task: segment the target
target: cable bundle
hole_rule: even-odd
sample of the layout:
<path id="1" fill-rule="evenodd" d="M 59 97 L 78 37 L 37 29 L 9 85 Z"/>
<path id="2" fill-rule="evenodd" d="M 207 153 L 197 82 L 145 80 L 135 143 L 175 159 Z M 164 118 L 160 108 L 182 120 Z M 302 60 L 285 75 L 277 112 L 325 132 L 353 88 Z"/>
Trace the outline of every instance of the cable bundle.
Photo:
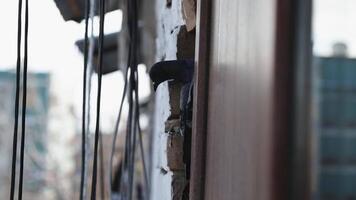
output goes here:
<path id="1" fill-rule="evenodd" d="M 87 97 L 87 88 L 88 60 L 88 45 L 89 41 L 88 36 L 89 14 L 90 8 L 90 0 L 86 0 L 85 3 L 85 21 L 84 52 L 84 57 L 83 78 L 83 93 L 82 114 L 82 148 L 81 146 L 82 152 L 82 158 L 81 162 L 82 162 L 81 170 L 80 191 L 80 200 L 81 200 L 85 199 L 86 175 L 86 162 L 87 134 L 89 133 L 86 133 L 87 127 L 86 118 L 87 120 L 87 115 L 86 113 L 87 109 L 86 105 L 87 105 L 86 101 Z"/>
<path id="2" fill-rule="evenodd" d="M 19 0 L 18 9 L 18 25 L 17 56 L 16 79 L 15 109 L 14 131 L 13 144 L 12 160 L 11 181 L 10 196 L 10 200 L 14 200 L 15 191 L 16 173 L 17 151 L 18 129 L 19 108 L 20 102 L 20 84 L 21 62 L 21 49 L 22 27 L 22 7 L 23 1 Z M 24 159 L 25 142 L 26 118 L 26 112 L 27 90 L 27 74 L 28 40 L 28 20 L 29 16 L 28 0 L 25 0 L 25 19 L 24 42 L 24 51 L 23 74 L 23 91 L 22 108 L 21 131 L 20 156 L 20 171 L 19 178 L 18 199 L 21 200 L 22 198 L 23 179 Z"/>
<path id="3" fill-rule="evenodd" d="M 101 96 L 102 74 L 103 54 L 104 32 L 105 10 L 105 0 L 100 0 L 99 5 L 99 14 L 100 18 L 99 33 L 99 43 L 98 48 L 99 56 L 98 60 L 99 64 L 98 71 L 98 83 L 97 100 L 96 121 L 95 131 L 94 142 L 94 151 L 93 166 L 93 170 L 91 188 L 91 199 L 94 200 L 96 199 L 96 195 L 97 175 L 97 164 L 99 139 L 100 129 L 100 114 Z"/>
<path id="4" fill-rule="evenodd" d="M 91 19 L 90 26 L 90 39 L 84 39 L 87 46 L 84 50 L 86 52 L 87 50 L 87 58 L 84 56 L 84 64 L 83 81 L 87 80 L 85 83 L 83 82 L 83 104 L 83 108 L 82 119 L 86 120 L 82 123 L 82 146 L 85 150 L 82 150 L 82 169 L 84 172 L 82 170 L 81 184 L 80 199 L 87 199 L 87 195 L 86 191 L 89 172 L 88 171 L 89 164 L 88 162 L 91 154 L 90 141 L 91 139 L 89 130 L 91 117 L 90 113 L 91 111 L 90 107 L 91 103 L 92 78 L 94 70 L 93 67 L 93 59 L 95 43 L 94 36 L 94 19 L 96 4 L 96 0 L 90 0 L 89 5 L 87 1 L 85 7 L 88 10 L 84 11 L 87 13 L 89 11 L 89 18 Z M 89 22 L 85 16 L 85 38 L 87 38 L 88 24 Z"/>
<path id="5" fill-rule="evenodd" d="M 127 67 L 125 73 L 125 82 L 118 117 L 116 122 L 111 153 L 110 166 L 110 183 L 112 187 L 112 172 L 113 160 L 119 126 L 121 119 L 123 104 L 126 97 L 128 102 L 129 108 L 127 116 L 127 120 L 125 144 L 124 157 L 120 166 L 120 170 L 122 175 L 120 178 L 119 191 L 122 199 L 133 199 L 134 178 L 135 168 L 135 160 L 137 141 L 139 139 L 139 143 L 144 171 L 144 176 L 146 187 L 146 191 L 148 191 L 148 178 L 145 160 L 142 137 L 142 133 L 139 120 L 140 118 L 139 104 L 138 73 L 138 54 L 139 50 L 138 39 L 139 35 L 138 28 L 138 0 L 127 0 L 127 22 L 129 34 L 129 43 Z M 139 133 L 139 138 L 136 137 Z"/>
<path id="6" fill-rule="evenodd" d="M 138 76 L 138 61 L 137 57 L 138 53 L 138 9 L 137 0 L 127 0 L 129 36 L 129 48 L 128 65 L 125 74 L 125 84 L 117 122 L 115 127 L 115 131 L 112 151 L 111 162 L 114 153 L 115 145 L 124 99 L 126 95 L 129 103 L 128 121 L 125 146 L 124 159 L 122 169 L 128 177 L 120 180 L 122 186 L 126 186 L 126 189 L 120 188 L 125 197 L 131 200 L 133 192 L 135 160 L 135 156 L 137 141 L 137 133 L 139 133 L 139 142 L 144 170 L 146 186 L 148 185 L 148 180 L 144 155 L 141 129 L 139 121 Z M 99 45 L 98 89 L 97 98 L 96 123 L 94 145 L 93 171 L 91 187 L 91 200 L 96 199 L 97 169 L 97 163 L 100 128 L 100 111 L 101 93 L 102 75 L 103 53 L 105 10 L 105 0 L 100 0 L 99 14 L 100 16 Z M 12 162 L 11 181 L 10 199 L 13 200 L 15 195 L 16 170 L 17 154 L 18 129 L 19 117 L 20 96 L 21 54 L 22 22 L 22 7 L 23 1 L 19 0 L 18 9 L 18 30 L 17 53 L 16 82 L 15 111 L 13 146 Z M 86 158 L 87 131 L 88 129 L 86 119 L 88 119 L 87 106 L 86 100 L 87 96 L 88 49 L 88 29 L 89 13 L 91 9 L 89 0 L 86 0 L 85 13 L 85 33 L 84 56 L 83 82 L 82 129 L 82 163 L 80 189 L 80 199 L 84 199 L 85 182 L 86 166 L 85 168 Z M 28 0 L 25 0 L 25 19 L 24 42 L 23 82 L 23 90 L 21 128 L 20 159 L 20 171 L 19 178 L 18 199 L 22 199 L 24 161 L 26 120 L 27 82 L 28 32 L 28 15 L 29 11 L 28 4 Z M 112 164 L 110 167 L 110 179 L 112 172 Z"/>

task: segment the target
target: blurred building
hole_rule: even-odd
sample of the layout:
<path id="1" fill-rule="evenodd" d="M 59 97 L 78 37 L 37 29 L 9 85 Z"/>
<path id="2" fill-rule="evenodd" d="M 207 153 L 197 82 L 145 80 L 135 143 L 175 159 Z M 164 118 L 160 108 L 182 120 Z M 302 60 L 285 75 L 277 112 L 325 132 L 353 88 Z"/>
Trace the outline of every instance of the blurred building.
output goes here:
<path id="1" fill-rule="evenodd" d="M 109 175 L 110 158 L 112 146 L 112 142 L 113 138 L 112 134 L 102 133 L 100 137 L 99 143 L 98 168 L 98 176 L 97 185 L 98 189 L 97 194 L 97 199 L 108 199 L 110 194 Z M 82 153 L 80 144 L 82 138 L 81 134 L 76 134 L 71 143 L 74 146 L 76 146 L 74 155 L 75 167 L 71 174 L 71 177 L 73 185 L 72 192 L 70 196 L 71 199 L 79 199 L 80 183 L 81 169 L 82 165 L 81 160 Z M 116 177 L 121 178 L 121 172 L 117 171 L 121 169 L 119 166 L 122 160 L 125 146 L 125 130 L 121 130 L 118 134 L 117 142 L 113 160 L 113 188 L 115 188 L 115 181 Z M 143 171 L 140 156 L 137 156 L 136 161 L 136 185 L 143 185 Z M 91 194 L 87 191 L 90 191 L 91 185 L 90 185 L 92 177 L 92 158 L 88 164 L 87 175 L 88 184 L 86 187 L 87 194 Z M 94 144 L 93 137 L 91 137 L 89 149 L 88 149 L 90 156 L 93 156 L 93 148 Z M 146 142 L 144 146 L 147 146 Z"/>
<path id="2" fill-rule="evenodd" d="M 339 53 L 332 57 L 327 57 L 317 58 L 318 69 L 320 78 L 319 81 L 319 106 L 320 118 L 319 129 L 320 147 L 319 151 L 320 157 L 319 180 L 320 194 L 320 199 L 356 199 L 356 192 L 355 188 L 356 184 L 356 113 L 356 59 L 347 58 L 345 52 L 341 57 Z"/>
<path id="3" fill-rule="evenodd" d="M 107 199 L 109 194 L 110 189 L 109 184 L 109 173 L 107 173 L 109 169 L 110 162 L 110 158 L 112 143 L 112 134 L 102 134 L 100 138 L 99 145 L 99 152 L 98 177 L 97 184 L 98 188 L 97 197 L 99 199 Z M 81 146 L 76 144 L 80 144 L 82 138 L 81 134 L 76 134 L 73 139 L 72 144 L 77 147 L 75 150 L 74 158 L 75 162 L 75 170 L 72 171 L 72 180 L 74 184 L 74 188 L 72 192 L 72 199 L 79 199 L 81 169 L 82 165 L 81 160 Z M 116 171 L 117 164 L 122 156 L 124 140 L 124 134 L 119 134 L 118 143 L 116 147 L 115 153 L 114 164 L 114 174 Z M 92 159 L 91 159 L 87 166 L 90 169 L 87 169 L 87 178 L 89 184 L 92 178 Z M 90 143 L 89 149 L 88 149 L 90 156 L 93 156 L 93 146 L 94 146 L 93 142 L 94 138 L 91 136 Z M 88 184 L 86 188 L 87 191 L 90 191 L 91 186 Z M 104 173 L 101 172 L 104 170 Z M 104 185 L 104 191 L 103 188 Z"/>
<path id="4" fill-rule="evenodd" d="M 40 198 L 44 191 L 46 183 L 46 160 L 47 148 L 46 144 L 47 138 L 47 130 L 49 102 L 49 85 L 50 78 L 47 73 L 28 73 L 28 82 L 26 126 L 26 142 L 25 157 L 24 180 L 24 191 L 27 199 L 36 199 Z M 0 101 L 0 129 L 2 134 L 0 136 L 0 154 L 2 158 L 0 164 L 0 195 L 5 197 L 10 190 L 10 178 L 12 147 L 14 119 L 15 85 L 15 72 L 11 71 L 0 71 L 0 92 L 1 96 Z"/>

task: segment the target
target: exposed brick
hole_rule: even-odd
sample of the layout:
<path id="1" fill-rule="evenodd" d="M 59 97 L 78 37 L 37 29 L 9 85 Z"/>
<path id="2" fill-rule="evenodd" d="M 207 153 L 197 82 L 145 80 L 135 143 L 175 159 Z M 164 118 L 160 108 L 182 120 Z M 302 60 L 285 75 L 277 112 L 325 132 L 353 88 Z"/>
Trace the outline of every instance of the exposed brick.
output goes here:
<path id="1" fill-rule="evenodd" d="M 165 132 L 168 133 L 179 133 L 180 124 L 180 120 L 178 119 L 173 119 L 171 120 L 167 120 L 165 123 Z"/>
<path id="2" fill-rule="evenodd" d="M 169 169 L 175 173 L 175 171 L 179 171 L 184 170 L 185 166 L 183 160 L 183 142 L 184 138 L 182 135 L 175 133 L 168 135 L 167 146 L 167 161 Z"/>
<path id="3" fill-rule="evenodd" d="M 189 32 L 187 30 L 186 26 L 181 26 L 177 37 L 177 58 L 180 59 L 194 59 L 195 53 L 195 29 Z"/>
<path id="4" fill-rule="evenodd" d="M 187 185 L 186 180 L 185 164 L 183 162 L 183 137 L 180 133 L 179 127 L 180 125 L 180 93 L 182 85 L 176 82 L 169 82 L 157 90 L 156 103 L 156 113 L 155 118 L 157 126 L 155 128 L 153 150 L 156 156 L 153 156 L 152 191 L 149 199 L 162 200 L 182 200 L 185 186 Z M 156 0 L 157 23 L 156 60 L 171 60 L 194 59 L 195 41 L 195 28 L 188 33 L 187 29 L 184 25 L 186 21 L 183 19 L 182 0 Z M 171 181 L 168 186 L 167 181 Z M 168 86 L 168 94 L 167 91 L 167 84 Z M 161 135 L 164 131 L 164 136 Z"/>
<path id="5" fill-rule="evenodd" d="M 172 179 L 173 177 L 172 184 L 172 200 L 182 200 L 183 196 L 183 193 L 186 185 L 186 181 L 185 177 L 184 172 L 176 172 L 175 174 L 174 172 Z"/>
<path id="6" fill-rule="evenodd" d="M 170 109 L 171 113 L 168 119 L 179 119 L 180 115 L 180 92 L 183 85 L 181 83 L 174 81 L 169 81 L 168 84 L 169 95 L 169 99 Z"/>

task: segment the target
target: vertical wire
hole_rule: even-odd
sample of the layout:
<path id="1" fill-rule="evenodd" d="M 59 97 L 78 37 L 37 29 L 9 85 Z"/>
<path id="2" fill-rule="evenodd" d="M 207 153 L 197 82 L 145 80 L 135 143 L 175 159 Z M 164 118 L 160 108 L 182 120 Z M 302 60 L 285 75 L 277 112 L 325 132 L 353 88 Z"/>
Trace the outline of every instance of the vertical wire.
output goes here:
<path id="1" fill-rule="evenodd" d="M 128 160 L 129 148 L 130 150 L 129 143 L 129 135 L 128 126 L 126 129 L 126 133 L 124 147 L 123 158 L 121 168 L 120 166 L 122 175 L 120 178 L 119 190 L 123 199 L 127 199 L 127 188 L 126 186 L 127 178 Z M 128 72 L 131 71 L 130 66 L 132 58 L 132 52 L 131 54 L 132 44 L 131 40 L 130 23 L 130 14 L 129 16 L 130 11 L 129 6 L 130 2 L 126 0 L 127 18 L 127 22 L 129 34 L 128 33 L 129 46 L 128 55 L 128 59 L 125 77 L 125 86 L 123 95 L 122 99 L 124 99 L 127 93 L 126 89 L 126 87 L 129 92 L 131 89 L 131 84 L 129 78 L 130 77 Z M 112 158 L 114 153 L 115 141 L 113 141 Z M 120 119 L 120 114 L 119 112 L 118 122 L 117 120 L 117 125 L 119 125 Z M 128 100 L 129 104 L 130 104 L 130 96 L 128 93 Z M 130 110 L 131 106 L 129 105 L 129 111 L 128 113 L 130 114 Z M 130 116 L 128 119 L 127 125 L 129 124 Z M 116 130 L 114 134 L 118 134 Z M 116 141 L 116 136 L 114 136 L 114 138 Z M 123 102 L 120 103 L 123 104 Z"/>
<path id="2" fill-rule="evenodd" d="M 12 160 L 11 181 L 10 196 L 10 200 L 13 200 L 14 198 L 15 191 L 16 173 L 17 150 L 18 131 L 19 105 L 19 103 L 20 83 L 21 63 L 21 43 L 22 21 L 22 0 L 18 0 L 18 25 L 17 46 L 17 51 L 16 78 L 16 82 L 15 103 L 15 113 L 13 139 Z"/>
<path id="3" fill-rule="evenodd" d="M 25 21 L 24 42 L 24 62 L 23 83 L 23 91 L 22 112 L 22 128 L 20 152 L 20 165 L 19 186 L 19 195 L 18 199 L 21 200 L 22 198 L 23 180 L 24 160 L 25 141 L 25 137 L 26 133 L 25 134 L 26 128 L 26 113 L 27 93 L 27 72 L 28 42 L 28 20 L 29 16 L 28 0 L 26 0 L 25 3 Z"/>
<path id="4" fill-rule="evenodd" d="M 136 77 L 137 69 L 137 56 L 138 50 L 137 41 L 138 37 L 137 28 L 137 1 L 133 0 L 134 1 L 127 1 L 128 19 L 128 29 L 130 38 L 129 53 L 130 51 L 128 68 L 130 69 L 129 82 L 129 91 L 128 95 L 129 103 L 129 109 L 127 129 L 125 147 L 125 161 L 127 162 L 126 167 L 128 175 L 128 181 L 123 182 L 129 187 L 123 192 L 126 192 L 125 197 L 131 200 L 133 197 L 134 180 L 135 164 L 136 147 L 137 139 L 136 140 L 138 126 L 137 125 L 137 119 L 139 118 L 138 111 L 139 113 L 138 92 L 138 88 L 137 84 L 138 82 Z"/>
<path id="5" fill-rule="evenodd" d="M 127 69 L 124 75 L 124 87 L 122 95 L 121 102 L 118 114 L 113 135 L 112 146 L 110 158 L 109 172 L 109 176 L 110 188 L 113 189 L 112 186 L 113 178 L 112 180 L 113 164 L 113 160 L 115 152 L 116 147 L 116 143 L 117 137 L 118 132 L 121 119 L 122 112 L 123 106 L 125 100 L 127 88 L 127 77 L 128 71 Z"/>
<path id="6" fill-rule="evenodd" d="M 88 62 L 89 68 L 88 73 L 89 75 L 87 79 L 88 84 L 87 107 L 87 113 L 86 120 L 87 118 L 86 133 L 86 141 L 85 146 L 86 150 L 85 159 L 85 164 L 86 172 L 84 175 L 84 181 L 83 200 L 87 199 L 87 185 L 89 173 L 89 162 L 88 164 L 89 158 L 90 158 L 92 153 L 91 142 L 90 126 L 91 120 L 91 101 L 92 81 L 92 77 L 94 72 L 93 67 L 93 59 L 95 43 L 94 34 L 94 19 L 96 3 L 96 0 L 90 0 L 90 9 L 89 13 L 91 21 L 90 22 L 90 37 L 88 51 Z"/>
<path id="7" fill-rule="evenodd" d="M 133 130 L 132 128 L 132 145 L 131 160 L 132 164 L 131 162 L 130 177 L 130 199 L 134 198 L 133 197 L 134 182 L 135 162 L 136 149 L 137 137 L 137 127 L 135 121 L 136 117 L 135 115 L 137 108 L 136 104 L 133 104 L 133 108 L 134 108 L 132 112 L 133 112 L 132 121 L 134 121 L 130 123 L 132 123 Z"/>
<path id="8" fill-rule="evenodd" d="M 100 128 L 100 108 L 101 96 L 102 74 L 103 52 L 104 35 L 104 31 L 105 9 L 105 0 L 100 0 L 100 19 L 99 40 L 99 57 L 98 78 L 98 85 L 97 102 L 96 121 L 96 125 L 94 143 L 94 152 L 93 169 L 91 195 L 91 199 L 94 200 L 96 199 L 96 195 L 97 175 L 97 166 L 98 148 L 98 144 Z"/>
<path id="9" fill-rule="evenodd" d="M 139 137 L 139 145 L 141 156 L 141 160 L 144 172 L 145 189 L 148 194 L 149 190 L 149 185 L 147 169 L 146 161 L 145 157 L 144 150 L 142 131 L 140 123 L 140 113 L 139 108 L 140 110 L 139 103 L 138 92 L 139 80 L 138 71 L 136 71 L 136 89 L 135 87 L 136 92 L 136 96 L 135 98 L 137 99 L 136 104 L 137 107 L 136 112 L 136 121 Z"/>
<path id="10" fill-rule="evenodd" d="M 88 32 L 89 16 L 90 4 L 89 0 L 85 0 L 85 26 L 84 47 L 84 56 L 83 77 L 83 90 L 82 111 L 82 161 L 81 172 L 80 193 L 80 200 L 83 200 L 84 198 L 85 179 L 86 169 L 85 165 L 86 161 L 85 157 L 86 153 L 86 110 L 87 88 L 88 58 Z"/>
<path id="11" fill-rule="evenodd" d="M 148 178 L 146 169 L 140 123 L 139 122 L 139 110 L 138 87 L 137 55 L 138 51 L 138 46 L 137 41 L 138 37 L 137 14 L 137 0 L 133 0 L 131 1 L 127 1 L 127 12 L 128 16 L 127 20 L 129 35 L 129 51 L 128 64 L 125 76 L 125 83 L 124 90 L 120 107 L 119 115 L 117 119 L 115 128 L 112 148 L 111 152 L 110 179 L 110 184 L 112 184 L 112 162 L 114 154 L 117 133 L 120 121 L 122 105 L 126 92 L 126 86 L 128 89 L 128 95 L 129 108 L 125 142 L 124 158 L 121 170 L 123 175 L 120 181 L 120 191 L 124 199 L 133 199 L 134 178 L 136 149 L 137 141 L 137 134 L 139 134 L 139 146 L 142 156 L 142 163 L 144 170 L 145 185 L 148 187 Z"/>
<path id="12" fill-rule="evenodd" d="M 135 53 L 135 48 L 134 43 L 135 37 L 133 33 L 133 24 L 132 15 L 134 14 L 132 11 L 132 1 L 128 1 L 127 3 L 128 9 L 127 7 L 128 13 L 128 27 L 130 38 L 130 54 L 128 66 L 130 68 L 129 81 L 129 91 L 128 95 L 129 107 L 128 120 L 126 138 L 126 150 L 125 154 L 127 162 L 126 167 L 127 171 L 128 179 L 125 183 L 128 187 L 125 191 L 126 192 L 125 197 L 127 196 L 128 200 L 132 200 L 132 193 L 133 175 L 132 177 L 133 169 L 133 164 L 132 155 L 133 145 L 132 147 L 133 141 L 133 131 L 132 126 L 133 112 L 133 95 L 132 95 L 134 80 L 132 79 L 132 75 L 134 72 L 134 64 L 135 56 L 134 51 Z"/>
<path id="13" fill-rule="evenodd" d="M 124 147 L 123 158 L 121 167 L 121 171 L 122 175 L 120 178 L 120 190 L 124 199 L 126 199 L 127 188 L 125 184 L 126 184 L 127 178 L 128 161 L 129 145 L 129 140 L 128 131 L 126 127 L 126 131 Z M 128 104 L 130 101 L 129 95 L 127 95 L 128 91 L 130 91 L 129 74 L 128 72 L 131 70 L 130 67 L 130 61 L 132 56 L 131 53 L 131 45 L 130 43 L 129 47 L 128 56 L 128 60 L 126 72 L 126 77 L 125 82 L 126 80 L 127 86 L 126 84 L 127 90 L 123 95 L 128 96 L 127 98 Z M 129 34 L 129 38 L 131 44 L 131 42 L 131 38 Z"/>
<path id="14" fill-rule="evenodd" d="M 147 196 L 149 196 L 149 183 L 148 179 L 147 166 L 144 151 L 143 139 L 142 135 L 142 131 L 139 120 L 138 122 L 137 120 L 137 126 L 139 137 L 139 144 L 141 156 L 141 160 L 143 168 L 145 185 L 145 191 L 147 192 Z M 138 114 L 137 116 L 139 116 Z M 138 112 L 139 114 L 139 111 Z"/>
<path id="15" fill-rule="evenodd" d="M 131 74 L 130 76 L 130 83 L 129 88 L 130 86 L 129 99 L 129 114 L 127 127 L 127 131 L 128 145 L 127 145 L 128 147 L 126 156 L 129 158 L 127 158 L 128 162 L 127 164 L 128 170 L 128 185 L 129 187 L 127 193 L 128 191 L 128 199 L 131 200 L 132 198 L 132 187 L 131 189 L 132 183 L 131 175 L 132 173 L 132 165 L 133 167 L 132 160 L 132 136 L 133 138 L 132 131 L 132 117 L 133 111 L 132 113 L 133 108 L 132 89 L 132 83 Z M 129 73 L 132 73 L 132 69 L 131 67 L 131 72 Z"/>
<path id="16" fill-rule="evenodd" d="M 104 200 L 105 198 L 105 182 L 104 177 L 105 179 L 104 170 L 104 157 L 103 136 L 100 132 L 99 136 L 100 146 L 99 150 L 100 152 L 100 183 L 101 199 Z"/>
<path id="17" fill-rule="evenodd" d="M 136 88 L 137 88 L 136 84 L 137 84 L 135 77 L 135 73 L 137 72 L 137 39 L 137 4 L 136 0 L 132 0 L 130 5 L 132 13 L 131 13 L 133 18 L 131 21 L 131 33 L 133 37 L 132 42 L 132 47 L 133 45 L 132 51 L 133 57 L 132 55 L 131 72 L 131 77 L 130 75 L 131 83 L 131 99 L 132 103 L 133 103 L 132 107 L 136 108 L 135 109 L 131 111 L 133 115 L 131 121 L 133 129 L 131 130 L 132 132 L 132 147 L 131 158 L 130 175 L 129 186 L 130 190 L 129 197 L 130 200 L 133 198 L 134 178 L 135 163 L 136 143 L 137 127 L 135 121 L 137 119 L 136 116 L 137 112 L 136 112 L 138 108 L 137 103 L 138 100 L 134 94 L 137 94 Z M 134 98 L 135 102 L 133 102 Z"/>

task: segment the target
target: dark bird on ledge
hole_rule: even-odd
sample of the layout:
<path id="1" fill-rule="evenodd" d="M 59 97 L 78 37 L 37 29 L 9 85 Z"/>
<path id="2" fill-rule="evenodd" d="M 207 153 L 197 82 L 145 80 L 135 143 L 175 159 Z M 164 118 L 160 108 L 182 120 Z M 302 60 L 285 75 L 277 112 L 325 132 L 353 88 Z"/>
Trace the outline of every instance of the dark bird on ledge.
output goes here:
<path id="1" fill-rule="evenodd" d="M 150 77 L 153 82 L 155 92 L 158 86 L 158 85 L 165 81 L 170 80 L 174 80 L 180 82 L 184 84 L 191 82 L 193 78 L 194 70 L 194 61 L 192 60 L 173 60 L 169 61 L 165 61 L 159 62 L 153 65 L 149 73 Z"/>

